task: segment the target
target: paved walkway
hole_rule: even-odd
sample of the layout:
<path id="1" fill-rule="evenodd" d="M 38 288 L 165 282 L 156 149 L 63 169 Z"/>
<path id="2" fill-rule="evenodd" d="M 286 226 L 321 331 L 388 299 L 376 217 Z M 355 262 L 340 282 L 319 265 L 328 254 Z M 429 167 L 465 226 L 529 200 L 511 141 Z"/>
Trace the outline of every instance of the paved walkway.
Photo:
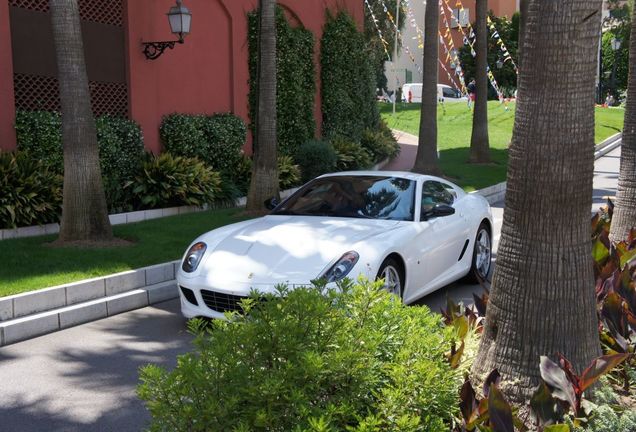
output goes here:
<path id="1" fill-rule="evenodd" d="M 399 155 L 381 169 L 385 171 L 410 171 L 414 164 L 415 158 L 417 153 L 418 137 L 401 131 L 394 130 L 393 132 L 397 139 L 401 150 Z"/>

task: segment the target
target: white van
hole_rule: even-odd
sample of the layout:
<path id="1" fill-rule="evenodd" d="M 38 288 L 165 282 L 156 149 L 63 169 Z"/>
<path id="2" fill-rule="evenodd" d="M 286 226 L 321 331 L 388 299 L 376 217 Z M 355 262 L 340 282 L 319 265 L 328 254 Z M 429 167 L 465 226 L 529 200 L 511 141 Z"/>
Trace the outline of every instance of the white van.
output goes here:
<path id="1" fill-rule="evenodd" d="M 438 102 L 467 102 L 467 97 L 461 95 L 459 91 L 450 86 L 443 84 L 437 84 L 437 92 Z M 421 103 L 422 93 L 422 83 L 409 83 L 402 86 L 402 101 L 404 102 Z"/>

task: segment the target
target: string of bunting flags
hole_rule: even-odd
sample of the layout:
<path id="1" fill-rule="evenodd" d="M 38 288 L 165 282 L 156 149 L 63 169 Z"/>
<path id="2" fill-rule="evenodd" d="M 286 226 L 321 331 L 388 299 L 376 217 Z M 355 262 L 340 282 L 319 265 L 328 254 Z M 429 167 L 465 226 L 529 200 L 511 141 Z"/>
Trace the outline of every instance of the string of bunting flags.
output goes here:
<path id="1" fill-rule="evenodd" d="M 445 62 L 438 58 L 438 62 L 454 87 L 460 90 L 463 94 L 467 93 L 465 78 L 453 40 L 447 12 L 454 17 L 454 13 L 448 0 L 439 0 L 440 14 L 444 23 L 445 31 L 438 31 L 439 39 L 445 55 Z M 504 62 L 510 61 L 518 75 L 518 68 L 489 16 L 487 24 L 492 36 L 502 51 Z M 407 20 L 417 34 L 412 38 L 418 40 L 418 48 L 423 49 L 423 43 L 424 39 L 423 32 L 418 25 L 409 0 L 402 0 L 406 6 L 407 14 Z M 469 45 L 473 57 L 476 57 L 475 44 L 475 33 L 469 20 L 466 24 L 468 34 L 461 25 L 456 26 L 461 33 L 464 45 Z M 383 46 L 387 58 L 391 58 L 388 48 L 389 44 L 383 35 L 369 0 L 364 0 L 375 26 Z M 403 34 L 384 0 L 380 0 L 384 11 L 396 32 L 398 39 L 404 42 Z M 493 74 L 487 65 L 487 77 L 501 100 L 503 95 Z M 406 44 L 402 43 L 402 47 L 422 77 L 422 71 L 413 54 Z M 456 0 L 455 6 L 462 17 L 466 12 L 461 0 Z M 450 65 L 459 81 L 459 86 L 453 75 L 446 66 L 446 62 Z M 423 0 L 424 6 L 427 0 Z M 452 67 L 454 63 L 457 67 Z"/>
<path id="2" fill-rule="evenodd" d="M 487 22 L 489 27 L 492 33 L 492 38 L 496 39 L 496 42 L 499 46 L 503 54 L 503 63 L 510 61 L 517 75 L 518 75 L 518 68 L 499 34 L 493 21 L 492 21 L 488 15 Z"/>

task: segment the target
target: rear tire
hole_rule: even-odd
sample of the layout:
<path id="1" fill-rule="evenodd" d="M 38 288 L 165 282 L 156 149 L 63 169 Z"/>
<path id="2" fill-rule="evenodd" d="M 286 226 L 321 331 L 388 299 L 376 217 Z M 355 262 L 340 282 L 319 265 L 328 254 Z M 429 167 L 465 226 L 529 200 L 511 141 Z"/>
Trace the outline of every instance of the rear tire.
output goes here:
<path id="1" fill-rule="evenodd" d="M 492 242 L 490 229 L 486 222 L 482 222 L 478 228 L 473 249 L 473 254 L 471 264 L 471 269 L 466 277 L 466 281 L 476 284 L 487 280 L 491 268 L 492 248 Z"/>
<path id="2" fill-rule="evenodd" d="M 394 294 L 401 298 L 404 290 L 404 273 L 401 265 L 393 258 L 390 257 L 385 259 L 381 265 L 375 280 L 384 279 L 384 289 L 389 292 Z"/>

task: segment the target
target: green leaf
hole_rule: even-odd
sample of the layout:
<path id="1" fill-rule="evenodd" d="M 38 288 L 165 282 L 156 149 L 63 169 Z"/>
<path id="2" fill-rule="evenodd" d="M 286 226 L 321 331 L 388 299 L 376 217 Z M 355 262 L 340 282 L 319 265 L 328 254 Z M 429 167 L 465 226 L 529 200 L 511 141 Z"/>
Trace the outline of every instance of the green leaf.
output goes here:
<path id="1" fill-rule="evenodd" d="M 593 245 L 592 253 L 594 261 L 599 264 L 604 262 L 609 256 L 609 250 L 603 242 L 598 238 Z"/>
<path id="2" fill-rule="evenodd" d="M 565 424 L 554 424 L 556 425 L 551 425 L 547 426 L 543 429 L 544 431 L 545 432 L 570 432 L 571 429 L 570 429 L 569 425 Z"/>

